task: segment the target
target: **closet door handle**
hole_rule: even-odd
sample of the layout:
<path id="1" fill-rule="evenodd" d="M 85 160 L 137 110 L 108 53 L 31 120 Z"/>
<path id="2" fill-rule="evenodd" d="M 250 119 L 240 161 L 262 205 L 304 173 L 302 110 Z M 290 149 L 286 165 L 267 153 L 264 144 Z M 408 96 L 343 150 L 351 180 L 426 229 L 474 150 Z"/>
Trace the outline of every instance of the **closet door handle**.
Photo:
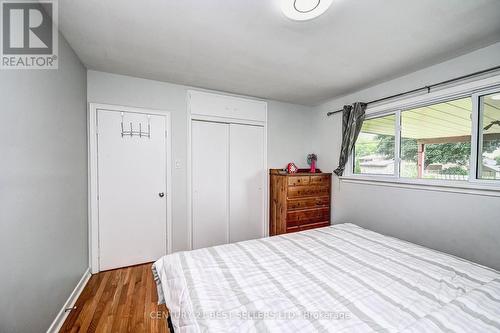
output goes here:
<path id="1" fill-rule="evenodd" d="M 160 192 L 159 195 L 160 198 L 163 198 L 165 194 L 163 193 L 165 192 Z"/>

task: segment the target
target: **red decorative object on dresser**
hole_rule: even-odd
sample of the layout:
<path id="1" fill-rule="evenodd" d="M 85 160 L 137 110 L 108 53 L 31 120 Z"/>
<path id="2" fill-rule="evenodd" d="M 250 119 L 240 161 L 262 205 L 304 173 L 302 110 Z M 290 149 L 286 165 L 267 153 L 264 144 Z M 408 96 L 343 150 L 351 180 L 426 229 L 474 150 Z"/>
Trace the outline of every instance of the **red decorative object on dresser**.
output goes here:
<path id="1" fill-rule="evenodd" d="M 330 226 L 331 184 L 331 173 L 322 173 L 318 168 L 315 173 L 310 173 L 308 169 L 299 169 L 297 173 L 289 174 L 278 169 L 270 169 L 270 236 L 316 228 Z"/>
<path id="2" fill-rule="evenodd" d="M 298 172 L 298 169 L 296 165 L 292 162 L 288 163 L 287 167 L 287 171 L 289 174 L 293 174 Z"/>

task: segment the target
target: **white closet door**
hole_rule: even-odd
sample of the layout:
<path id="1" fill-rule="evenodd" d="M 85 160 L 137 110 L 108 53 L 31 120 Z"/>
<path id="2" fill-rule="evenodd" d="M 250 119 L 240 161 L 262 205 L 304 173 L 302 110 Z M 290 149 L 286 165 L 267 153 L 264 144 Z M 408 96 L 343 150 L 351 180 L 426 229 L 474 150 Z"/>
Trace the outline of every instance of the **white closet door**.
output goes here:
<path id="1" fill-rule="evenodd" d="M 159 116 L 124 112 L 123 121 L 125 130 L 130 130 L 130 123 L 135 131 L 139 131 L 139 123 L 145 132 L 150 121 L 151 137 L 122 136 L 122 117 L 120 112 L 103 110 L 98 110 L 98 187 L 99 199 L 98 203 L 99 223 L 99 270 L 106 270 L 148 262 L 156 260 L 166 253 L 166 160 L 165 117 Z"/>
<path id="2" fill-rule="evenodd" d="M 259 126 L 231 124 L 230 131 L 230 242 L 236 242 L 244 240 L 259 238 L 264 236 L 264 192 L 266 177 L 266 171 L 264 163 L 264 128 Z"/>
<path id="3" fill-rule="evenodd" d="M 228 187 L 229 162 L 228 158 L 229 150 L 229 125 L 220 123 L 199 121 L 192 121 L 192 235 L 193 249 L 228 243 L 228 202 L 229 198 Z"/>

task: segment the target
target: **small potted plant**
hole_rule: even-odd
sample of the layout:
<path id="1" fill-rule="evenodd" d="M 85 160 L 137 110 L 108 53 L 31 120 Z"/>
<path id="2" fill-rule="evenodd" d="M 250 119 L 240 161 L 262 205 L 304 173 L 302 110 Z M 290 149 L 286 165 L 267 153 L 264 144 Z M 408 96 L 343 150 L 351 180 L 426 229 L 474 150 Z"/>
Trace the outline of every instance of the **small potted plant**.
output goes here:
<path id="1" fill-rule="evenodd" d="M 315 173 L 316 171 L 316 167 L 317 155 L 313 153 L 307 156 L 307 162 L 309 166 L 310 164 L 310 171 L 311 173 Z"/>

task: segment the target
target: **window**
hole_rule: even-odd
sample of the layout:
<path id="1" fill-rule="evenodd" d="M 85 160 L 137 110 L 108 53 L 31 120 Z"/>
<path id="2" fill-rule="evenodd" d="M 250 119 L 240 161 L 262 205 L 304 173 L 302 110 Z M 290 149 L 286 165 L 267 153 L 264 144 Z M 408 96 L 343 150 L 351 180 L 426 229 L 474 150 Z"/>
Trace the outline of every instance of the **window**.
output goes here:
<path id="1" fill-rule="evenodd" d="M 395 157 L 395 114 L 392 115 L 365 120 L 358 138 L 355 145 L 354 152 L 355 159 L 354 170 L 354 174 L 369 174 L 394 175 Z"/>
<path id="2" fill-rule="evenodd" d="M 478 133 L 479 137 L 478 144 L 478 162 L 477 175 L 479 179 L 498 180 L 500 179 L 500 92 L 479 97 L 479 124 Z"/>
<path id="3" fill-rule="evenodd" d="M 463 188 L 464 183 L 474 188 L 500 191 L 500 87 L 500 76 L 498 76 L 498 86 L 494 88 L 481 88 L 467 94 L 457 89 L 461 94 L 448 99 L 441 98 L 433 103 L 417 102 L 416 106 L 387 111 L 382 110 L 372 116 L 368 115 L 364 122 L 350 159 L 351 176 L 366 176 L 367 180 L 375 180 L 416 184 L 428 184 Z M 419 99 L 413 96 L 412 101 Z"/>
<path id="4" fill-rule="evenodd" d="M 401 112 L 401 152 L 400 177 L 413 178 L 456 180 L 468 180 L 471 149 L 471 133 L 472 123 L 471 119 L 472 109 L 472 101 L 470 97 L 408 110 Z"/>

